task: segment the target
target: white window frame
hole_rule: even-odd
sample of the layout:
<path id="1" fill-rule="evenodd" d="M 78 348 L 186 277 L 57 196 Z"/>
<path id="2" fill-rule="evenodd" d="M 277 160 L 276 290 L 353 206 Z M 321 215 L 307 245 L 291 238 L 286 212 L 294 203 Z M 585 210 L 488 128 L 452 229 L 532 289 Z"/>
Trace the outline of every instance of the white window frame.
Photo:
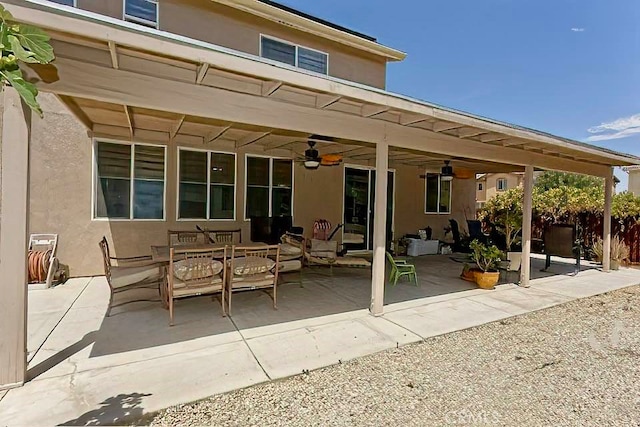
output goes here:
<path id="1" fill-rule="evenodd" d="M 440 212 L 440 199 L 441 193 L 442 175 L 439 173 L 435 173 L 426 171 L 424 175 L 434 175 L 438 176 L 438 196 L 437 211 L 433 212 L 427 210 L 427 182 L 428 180 L 425 176 L 424 201 L 424 213 L 430 215 L 452 215 L 452 206 L 453 184 L 453 179 L 450 183 L 449 201 L 448 202 L 449 210 L 446 212 Z"/>
<path id="2" fill-rule="evenodd" d="M 279 38 L 269 35 L 264 34 L 260 34 L 259 51 L 259 57 L 280 63 L 282 62 L 267 58 L 263 57 L 262 46 L 262 42 L 264 38 L 269 39 L 278 42 L 287 44 L 295 48 L 295 67 L 306 71 L 320 75 L 329 75 L 329 70 L 330 58 L 329 53 L 316 49 L 294 43 L 290 41 Z M 299 67 L 299 48 L 301 48 L 319 53 L 320 53 L 326 56 L 326 73 L 319 73 L 314 71 Z"/>
<path id="3" fill-rule="evenodd" d="M 286 160 L 291 161 L 292 172 L 291 187 L 291 217 L 294 218 L 294 206 L 295 192 L 294 188 L 295 176 L 295 164 L 293 159 L 285 157 L 271 156 L 255 154 L 245 154 L 244 171 L 244 200 L 243 213 L 244 221 L 251 221 L 247 216 L 247 199 L 248 181 L 247 177 L 248 173 L 248 158 L 265 158 L 269 159 L 269 207 L 268 216 L 271 217 L 273 213 L 272 207 L 273 203 L 272 196 L 274 186 L 273 185 L 273 160 Z"/>
<path id="4" fill-rule="evenodd" d="M 71 6 L 59 3 L 60 2 L 53 0 L 49 0 L 57 4 L 68 7 L 72 7 L 77 8 L 77 0 L 73 0 L 73 5 Z"/>
<path id="5" fill-rule="evenodd" d="M 156 20 L 155 22 L 140 18 L 135 16 L 129 15 L 126 12 L 126 4 L 128 0 L 123 0 L 123 7 L 122 11 L 123 15 L 123 20 L 127 22 L 131 22 L 151 27 L 158 29 L 159 27 L 160 15 L 159 4 L 157 0 L 146 0 L 150 3 L 155 4 L 156 10 Z"/>
<path id="6" fill-rule="evenodd" d="M 167 146 L 162 144 L 156 144 L 144 142 L 130 141 L 102 138 L 94 138 L 92 141 L 92 179 L 91 202 L 91 221 L 128 222 L 134 221 L 139 222 L 165 222 L 167 217 L 167 173 L 168 167 Z M 96 216 L 97 210 L 98 171 L 97 158 L 97 145 L 100 143 L 107 143 L 125 145 L 129 146 L 131 151 L 130 186 L 130 201 L 129 218 L 120 218 L 100 217 Z M 159 147 L 163 148 L 164 152 L 163 191 L 163 217 L 154 219 L 146 218 L 134 218 L 134 199 L 135 193 L 134 189 L 135 179 L 135 145 L 144 146 Z"/>
<path id="7" fill-rule="evenodd" d="M 232 222 L 237 220 L 237 191 L 238 165 L 237 154 L 233 152 L 214 150 L 200 149 L 188 147 L 178 147 L 177 158 L 177 170 L 176 181 L 177 185 L 176 192 L 176 222 L 183 222 L 204 221 L 215 222 Z M 202 152 L 207 153 L 207 178 L 206 185 L 207 191 L 206 214 L 206 218 L 180 218 L 179 205 L 180 207 L 180 155 L 182 151 Z M 211 176 L 210 172 L 211 168 L 211 154 L 225 154 L 234 156 L 234 182 L 233 186 L 234 190 L 233 202 L 234 208 L 234 213 L 233 218 L 210 218 L 211 186 Z"/>
<path id="8" fill-rule="evenodd" d="M 496 191 L 500 191 L 500 192 L 508 190 L 507 189 L 507 179 L 505 178 L 497 178 L 496 181 Z M 501 183 L 505 183 L 503 185 L 499 184 Z"/>

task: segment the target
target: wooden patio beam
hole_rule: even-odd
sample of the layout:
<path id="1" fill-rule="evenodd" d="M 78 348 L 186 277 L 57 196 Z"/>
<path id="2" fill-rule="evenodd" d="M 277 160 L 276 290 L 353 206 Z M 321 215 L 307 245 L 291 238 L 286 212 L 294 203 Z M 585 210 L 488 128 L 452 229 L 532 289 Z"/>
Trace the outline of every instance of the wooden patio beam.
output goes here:
<path id="1" fill-rule="evenodd" d="M 128 125 L 131 139 L 135 138 L 134 137 L 134 124 L 131 112 L 129 106 L 125 105 L 124 106 L 124 110 Z"/>
<path id="2" fill-rule="evenodd" d="M 109 49 L 112 63 L 112 67 L 115 69 L 119 69 L 119 61 L 118 57 L 117 46 L 115 42 L 113 41 L 109 41 L 108 44 Z"/>
<path id="3" fill-rule="evenodd" d="M 208 63 L 202 63 L 197 67 L 196 74 L 196 78 L 195 80 L 196 84 L 202 84 L 202 83 L 206 76 L 210 66 Z"/>
<path id="4" fill-rule="evenodd" d="M 186 117 L 183 113 L 180 117 L 172 127 L 170 131 L 170 140 L 173 141 L 178 133 L 179 133 L 182 126 Z"/>
<path id="5" fill-rule="evenodd" d="M 226 132 L 232 128 L 232 124 L 224 127 L 217 131 L 212 132 L 205 136 L 204 138 L 204 142 L 206 143 L 210 143 L 222 137 Z"/>
<path id="6" fill-rule="evenodd" d="M 262 83 L 262 87 L 261 90 L 262 96 L 268 97 L 272 95 L 274 93 L 283 85 L 283 81 L 266 81 Z"/>
<path id="7" fill-rule="evenodd" d="M 93 131 L 94 124 L 89 118 L 84 111 L 79 106 L 73 98 L 68 96 L 62 95 L 57 95 L 60 101 L 67 107 L 74 117 L 84 125 L 89 131 Z"/>
<path id="8" fill-rule="evenodd" d="M 193 84 L 109 68 L 87 62 L 58 57 L 56 63 L 60 79 L 54 82 L 39 82 L 38 86 L 41 90 L 65 95 L 82 97 L 105 102 L 112 102 L 145 108 L 248 124 L 273 129 L 282 129 L 309 134 L 321 134 L 331 137 L 373 143 L 392 141 L 395 147 L 465 158 L 523 166 L 531 163 L 540 168 L 603 176 L 608 173 L 608 168 L 594 163 L 579 162 L 506 147 L 494 146 L 413 127 L 371 119 L 329 110 L 322 110 L 251 95 L 205 86 L 197 86 Z M 35 74 L 28 71 L 27 78 L 36 78 Z"/>
<path id="9" fill-rule="evenodd" d="M 259 132 L 253 133 L 241 139 L 236 142 L 236 148 L 240 148 L 253 144 L 266 137 L 272 133 L 272 131 L 268 131 L 266 132 Z"/>

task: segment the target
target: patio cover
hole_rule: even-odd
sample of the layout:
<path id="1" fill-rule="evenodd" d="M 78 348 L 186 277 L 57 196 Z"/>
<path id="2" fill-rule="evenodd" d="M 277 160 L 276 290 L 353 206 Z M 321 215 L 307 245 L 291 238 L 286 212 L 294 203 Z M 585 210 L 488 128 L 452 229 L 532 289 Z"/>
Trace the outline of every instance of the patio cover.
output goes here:
<path id="1" fill-rule="evenodd" d="M 610 212 L 613 166 L 628 166 L 640 163 L 639 158 L 525 128 L 496 121 L 335 78 L 323 76 L 222 47 L 41 0 L 10 0 L 0 2 L 20 21 L 38 26 L 50 32 L 57 58 L 53 66 L 25 70 L 41 91 L 56 93 L 92 135 L 160 141 L 212 143 L 228 132 L 234 132 L 235 148 L 259 143 L 267 150 L 289 144 L 300 144 L 310 135 L 318 135 L 351 144 L 358 150 L 350 153 L 374 160 L 377 170 L 387 170 L 390 159 L 417 165 L 441 164 L 443 158 L 480 172 L 507 170 L 525 171 L 523 282 L 528 284 L 532 186 L 534 169 L 548 169 L 588 174 L 606 178 L 606 211 Z M 11 184 L 2 186 L 2 209 L 14 214 L 1 216 L 0 274 L 2 278 L 0 362 L 0 388 L 23 384 L 25 371 L 26 301 L 25 272 L 26 236 L 28 216 L 28 171 L 29 113 L 24 111 L 14 89 L 7 88 L 5 94 L 2 161 L 2 181 Z M 376 183 L 371 313 L 381 315 L 383 304 L 387 174 L 381 174 Z M 610 234 L 610 215 L 605 216 L 605 252 Z"/>

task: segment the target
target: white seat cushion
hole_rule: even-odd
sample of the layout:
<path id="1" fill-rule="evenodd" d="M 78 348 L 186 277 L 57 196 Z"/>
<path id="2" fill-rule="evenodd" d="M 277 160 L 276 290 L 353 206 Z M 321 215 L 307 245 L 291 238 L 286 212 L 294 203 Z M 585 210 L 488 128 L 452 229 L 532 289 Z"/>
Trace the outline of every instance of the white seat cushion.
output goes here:
<path id="1" fill-rule="evenodd" d="M 222 271 L 223 267 L 222 262 L 213 259 L 201 260 L 194 260 L 188 259 L 175 262 L 173 265 L 174 276 L 178 279 L 183 281 L 203 279 L 217 275 Z"/>
<path id="2" fill-rule="evenodd" d="M 302 262 L 298 259 L 294 260 L 290 260 L 282 261 L 279 264 L 279 272 L 282 273 L 301 270 L 302 266 Z"/>
<path id="3" fill-rule="evenodd" d="M 299 247 L 288 243 L 284 243 L 280 245 L 280 252 L 281 258 L 283 255 L 288 256 L 298 256 L 302 255 L 302 249 Z"/>
<path id="4" fill-rule="evenodd" d="M 275 266 L 275 262 L 269 258 L 253 257 L 241 257 L 233 259 L 233 274 L 237 276 L 269 273 Z M 231 265 L 231 260 L 229 260 L 229 265 Z"/>
<path id="5" fill-rule="evenodd" d="M 160 266 L 153 266 L 130 267 L 116 267 L 118 266 L 111 267 L 111 284 L 115 289 L 125 287 L 148 279 L 161 277 Z"/>
<path id="6" fill-rule="evenodd" d="M 240 276 L 234 276 L 231 282 L 231 289 L 254 289 L 258 288 L 271 286 L 273 285 L 275 276 L 269 273 L 265 274 L 264 273 L 260 274 L 256 274 Z"/>

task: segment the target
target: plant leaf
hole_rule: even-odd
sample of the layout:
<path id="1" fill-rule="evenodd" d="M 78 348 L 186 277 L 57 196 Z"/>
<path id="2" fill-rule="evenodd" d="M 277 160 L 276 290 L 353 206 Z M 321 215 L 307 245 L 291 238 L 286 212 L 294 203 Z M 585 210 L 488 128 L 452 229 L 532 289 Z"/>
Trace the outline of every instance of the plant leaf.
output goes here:
<path id="1" fill-rule="evenodd" d="M 27 51 L 24 49 L 17 37 L 13 35 L 9 35 L 8 40 L 11 46 L 11 50 L 12 50 L 17 59 L 27 63 L 38 63 L 39 61 L 35 58 L 35 54 L 33 52 Z"/>
<path id="2" fill-rule="evenodd" d="M 15 89 L 27 105 L 41 117 L 44 115 L 39 104 L 36 98 L 38 91 L 35 85 L 25 80 L 20 69 L 17 69 L 12 71 L 4 70 L 0 71 L 0 75 Z"/>
<path id="3" fill-rule="evenodd" d="M 55 58 L 52 47 L 49 42 L 50 38 L 45 32 L 33 26 L 20 24 L 18 33 L 13 34 L 19 39 L 22 46 L 34 54 L 34 57 L 39 63 L 46 64 L 50 62 Z"/>
<path id="4" fill-rule="evenodd" d="M 8 11 L 0 4 L 0 20 L 3 22 L 10 21 L 14 20 L 14 19 L 11 13 Z"/>

